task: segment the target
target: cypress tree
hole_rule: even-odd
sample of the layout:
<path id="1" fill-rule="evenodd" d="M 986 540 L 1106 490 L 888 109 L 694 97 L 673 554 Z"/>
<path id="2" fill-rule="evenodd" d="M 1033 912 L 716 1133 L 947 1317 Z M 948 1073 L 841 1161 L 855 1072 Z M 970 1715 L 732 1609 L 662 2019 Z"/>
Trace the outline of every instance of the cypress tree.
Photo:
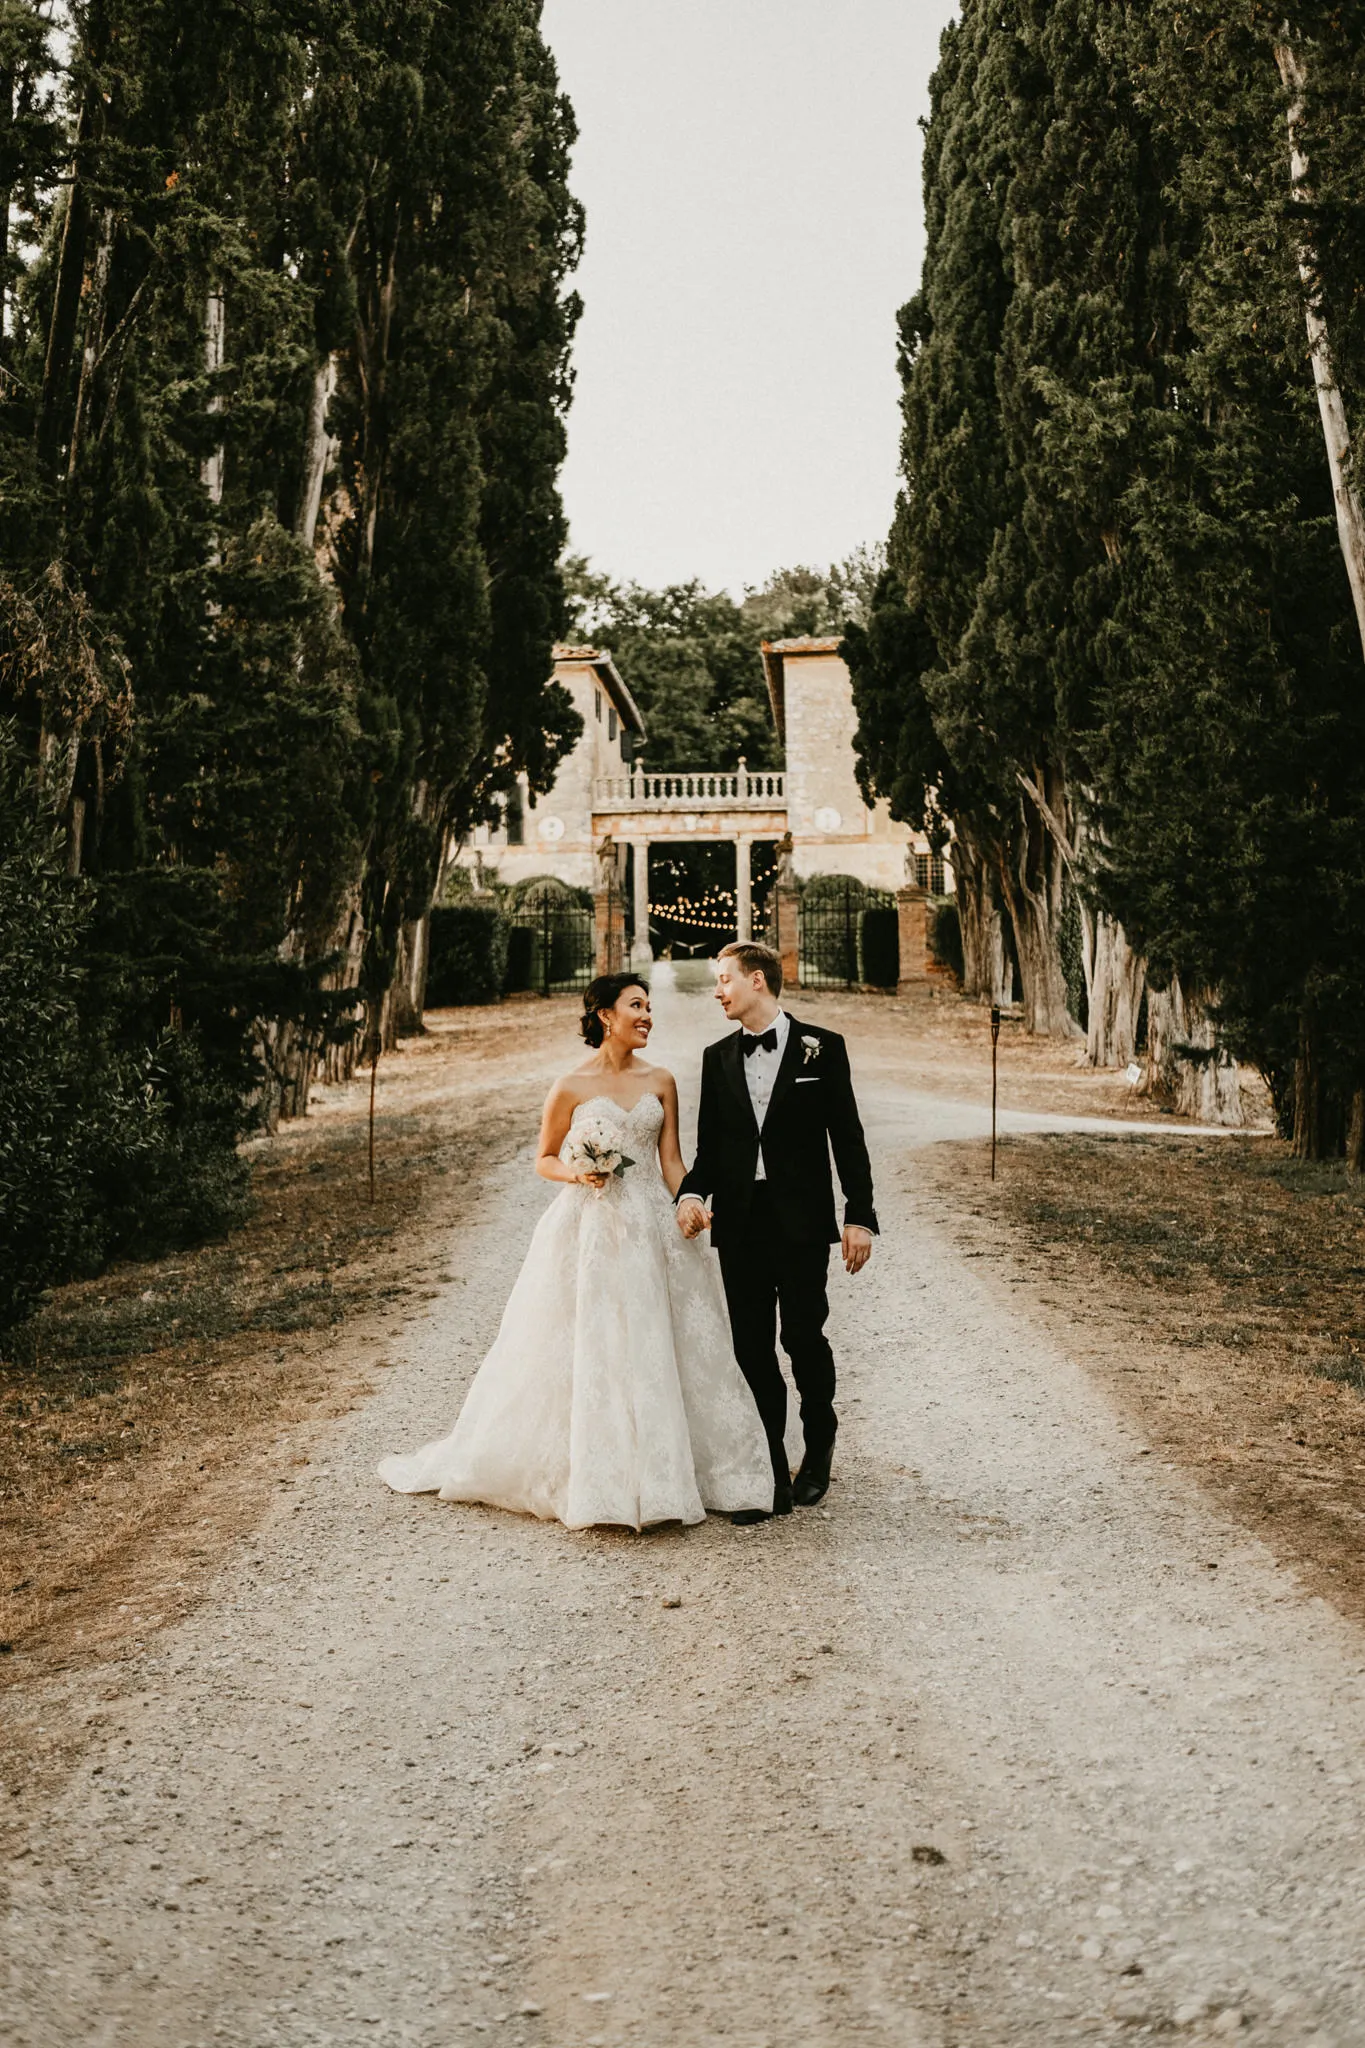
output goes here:
<path id="1" fill-rule="evenodd" d="M 1003 222 L 1010 172 L 1001 129 L 1001 51 L 989 11 L 969 5 L 944 34 L 924 141 L 926 255 L 921 288 L 899 315 L 904 490 L 888 544 L 888 567 L 866 627 L 846 640 L 860 722 L 858 743 L 867 792 L 886 795 L 896 815 L 941 835 L 945 816 L 952 819 L 968 990 L 994 999 L 1002 992 L 1005 953 L 1000 942 L 1000 871 L 1010 854 L 1019 799 L 974 741 L 970 691 L 955 691 L 951 680 L 1006 502 L 1006 479 L 995 371 L 1009 297 Z"/>
<path id="2" fill-rule="evenodd" d="M 539 33 L 537 0 L 277 7 L 264 0 L 190 11 L 161 0 L 86 0 L 66 51 L 51 51 L 37 9 L 0 8 L 0 271 L 9 289 L 0 359 L 0 678 L 35 811 L 41 805 L 82 914 L 62 927 L 79 953 L 62 997 L 100 1027 L 88 1059 L 166 1139 L 138 1150 L 145 1213 L 169 1216 L 168 1177 L 181 1170 L 184 1218 L 226 1216 L 189 1154 L 234 1166 L 236 1137 L 256 1115 L 301 1108 L 319 1047 L 348 1040 L 359 978 L 373 1018 L 394 1023 L 393 978 L 429 904 L 446 838 L 483 814 L 519 768 L 543 787 L 576 723 L 567 699 L 545 687 L 563 607 L 557 486 L 576 302 L 563 289 L 581 234 L 566 175 L 572 124 Z M 91 1244 L 122 1241 L 109 1189 Z M 409 994 L 420 1005 L 420 960 L 410 960 Z M 69 1099 L 76 1135 L 92 1112 Z"/>
<path id="3" fill-rule="evenodd" d="M 1122 502 L 1125 561 L 1104 655 L 1103 777 L 1111 902 L 1149 948 L 1156 973 L 1213 990 L 1231 1042 L 1268 1076 L 1284 1126 L 1310 1157 L 1341 1150 L 1361 1087 L 1362 782 L 1360 652 L 1308 347 L 1286 135 L 1287 96 L 1273 57 L 1282 19 L 1257 8 L 1231 22 L 1202 9 L 1166 7 L 1128 20 L 1130 64 L 1175 167 L 1170 190 L 1184 222 L 1180 282 L 1190 332 L 1178 386 Z M 1348 275 L 1360 256 L 1353 230 L 1334 243 L 1337 302 L 1354 303 Z M 1354 327 L 1343 317 L 1337 359 L 1348 404 Z"/>

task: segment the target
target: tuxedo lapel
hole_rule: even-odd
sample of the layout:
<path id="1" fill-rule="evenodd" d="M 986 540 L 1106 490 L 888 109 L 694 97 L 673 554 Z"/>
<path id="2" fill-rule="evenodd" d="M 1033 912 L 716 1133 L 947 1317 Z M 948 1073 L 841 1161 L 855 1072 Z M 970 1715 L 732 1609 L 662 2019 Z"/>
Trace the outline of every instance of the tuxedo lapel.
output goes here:
<path id="1" fill-rule="evenodd" d="M 789 1025 L 786 1043 L 769 1103 L 766 1122 L 770 1121 L 779 1110 L 792 1088 L 803 1057 L 800 1039 L 800 1028 L 794 1018 L 788 1013 Z"/>
<path id="2" fill-rule="evenodd" d="M 738 1031 L 723 1043 L 720 1064 L 727 1084 L 736 1098 L 747 1124 L 757 1134 L 757 1124 L 743 1068 L 742 1032 Z"/>

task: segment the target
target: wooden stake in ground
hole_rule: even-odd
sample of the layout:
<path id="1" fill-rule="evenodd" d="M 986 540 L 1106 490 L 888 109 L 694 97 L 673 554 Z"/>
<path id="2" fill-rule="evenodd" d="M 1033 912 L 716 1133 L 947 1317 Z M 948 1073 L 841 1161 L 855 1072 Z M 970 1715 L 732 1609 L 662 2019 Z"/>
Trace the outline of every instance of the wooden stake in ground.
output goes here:
<path id="1" fill-rule="evenodd" d="M 992 1052 L 992 1115 L 991 1138 L 991 1181 L 996 1179 L 996 1166 L 998 1079 L 998 1046 L 1001 1018 L 999 1005 L 993 1005 L 990 1014 Z"/>

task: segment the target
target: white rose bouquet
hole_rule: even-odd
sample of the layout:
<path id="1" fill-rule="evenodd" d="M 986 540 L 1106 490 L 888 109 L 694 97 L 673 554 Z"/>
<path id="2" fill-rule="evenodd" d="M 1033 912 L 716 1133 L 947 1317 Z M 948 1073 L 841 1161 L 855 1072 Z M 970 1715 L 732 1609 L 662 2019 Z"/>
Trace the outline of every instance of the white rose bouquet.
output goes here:
<path id="1" fill-rule="evenodd" d="M 566 1139 L 560 1157 L 577 1174 L 597 1174 L 609 1178 L 620 1178 L 635 1162 L 621 1150 L 616 1133 L 609 1121 L 600 1117 L 584 1117 L 574 1123 Z"/>

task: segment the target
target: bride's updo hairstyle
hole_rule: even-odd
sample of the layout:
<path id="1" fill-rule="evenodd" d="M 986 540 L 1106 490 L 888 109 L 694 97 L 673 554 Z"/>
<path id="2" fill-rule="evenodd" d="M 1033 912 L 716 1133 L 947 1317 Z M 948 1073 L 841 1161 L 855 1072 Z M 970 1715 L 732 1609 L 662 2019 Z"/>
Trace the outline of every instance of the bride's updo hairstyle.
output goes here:
<path id="1" fill-rule="evenodd" d="M 599 1012 L 613 1010 L 628 988 L 638 987 L 647 991 L 647 986 L 638 973 L 620 972 L 595 977 L 583 995 L 583 1015 L 579 1022 L 582 1036 L 590 1047 L 596 1048 L 602 1045 L 606 1033 Z"/>

